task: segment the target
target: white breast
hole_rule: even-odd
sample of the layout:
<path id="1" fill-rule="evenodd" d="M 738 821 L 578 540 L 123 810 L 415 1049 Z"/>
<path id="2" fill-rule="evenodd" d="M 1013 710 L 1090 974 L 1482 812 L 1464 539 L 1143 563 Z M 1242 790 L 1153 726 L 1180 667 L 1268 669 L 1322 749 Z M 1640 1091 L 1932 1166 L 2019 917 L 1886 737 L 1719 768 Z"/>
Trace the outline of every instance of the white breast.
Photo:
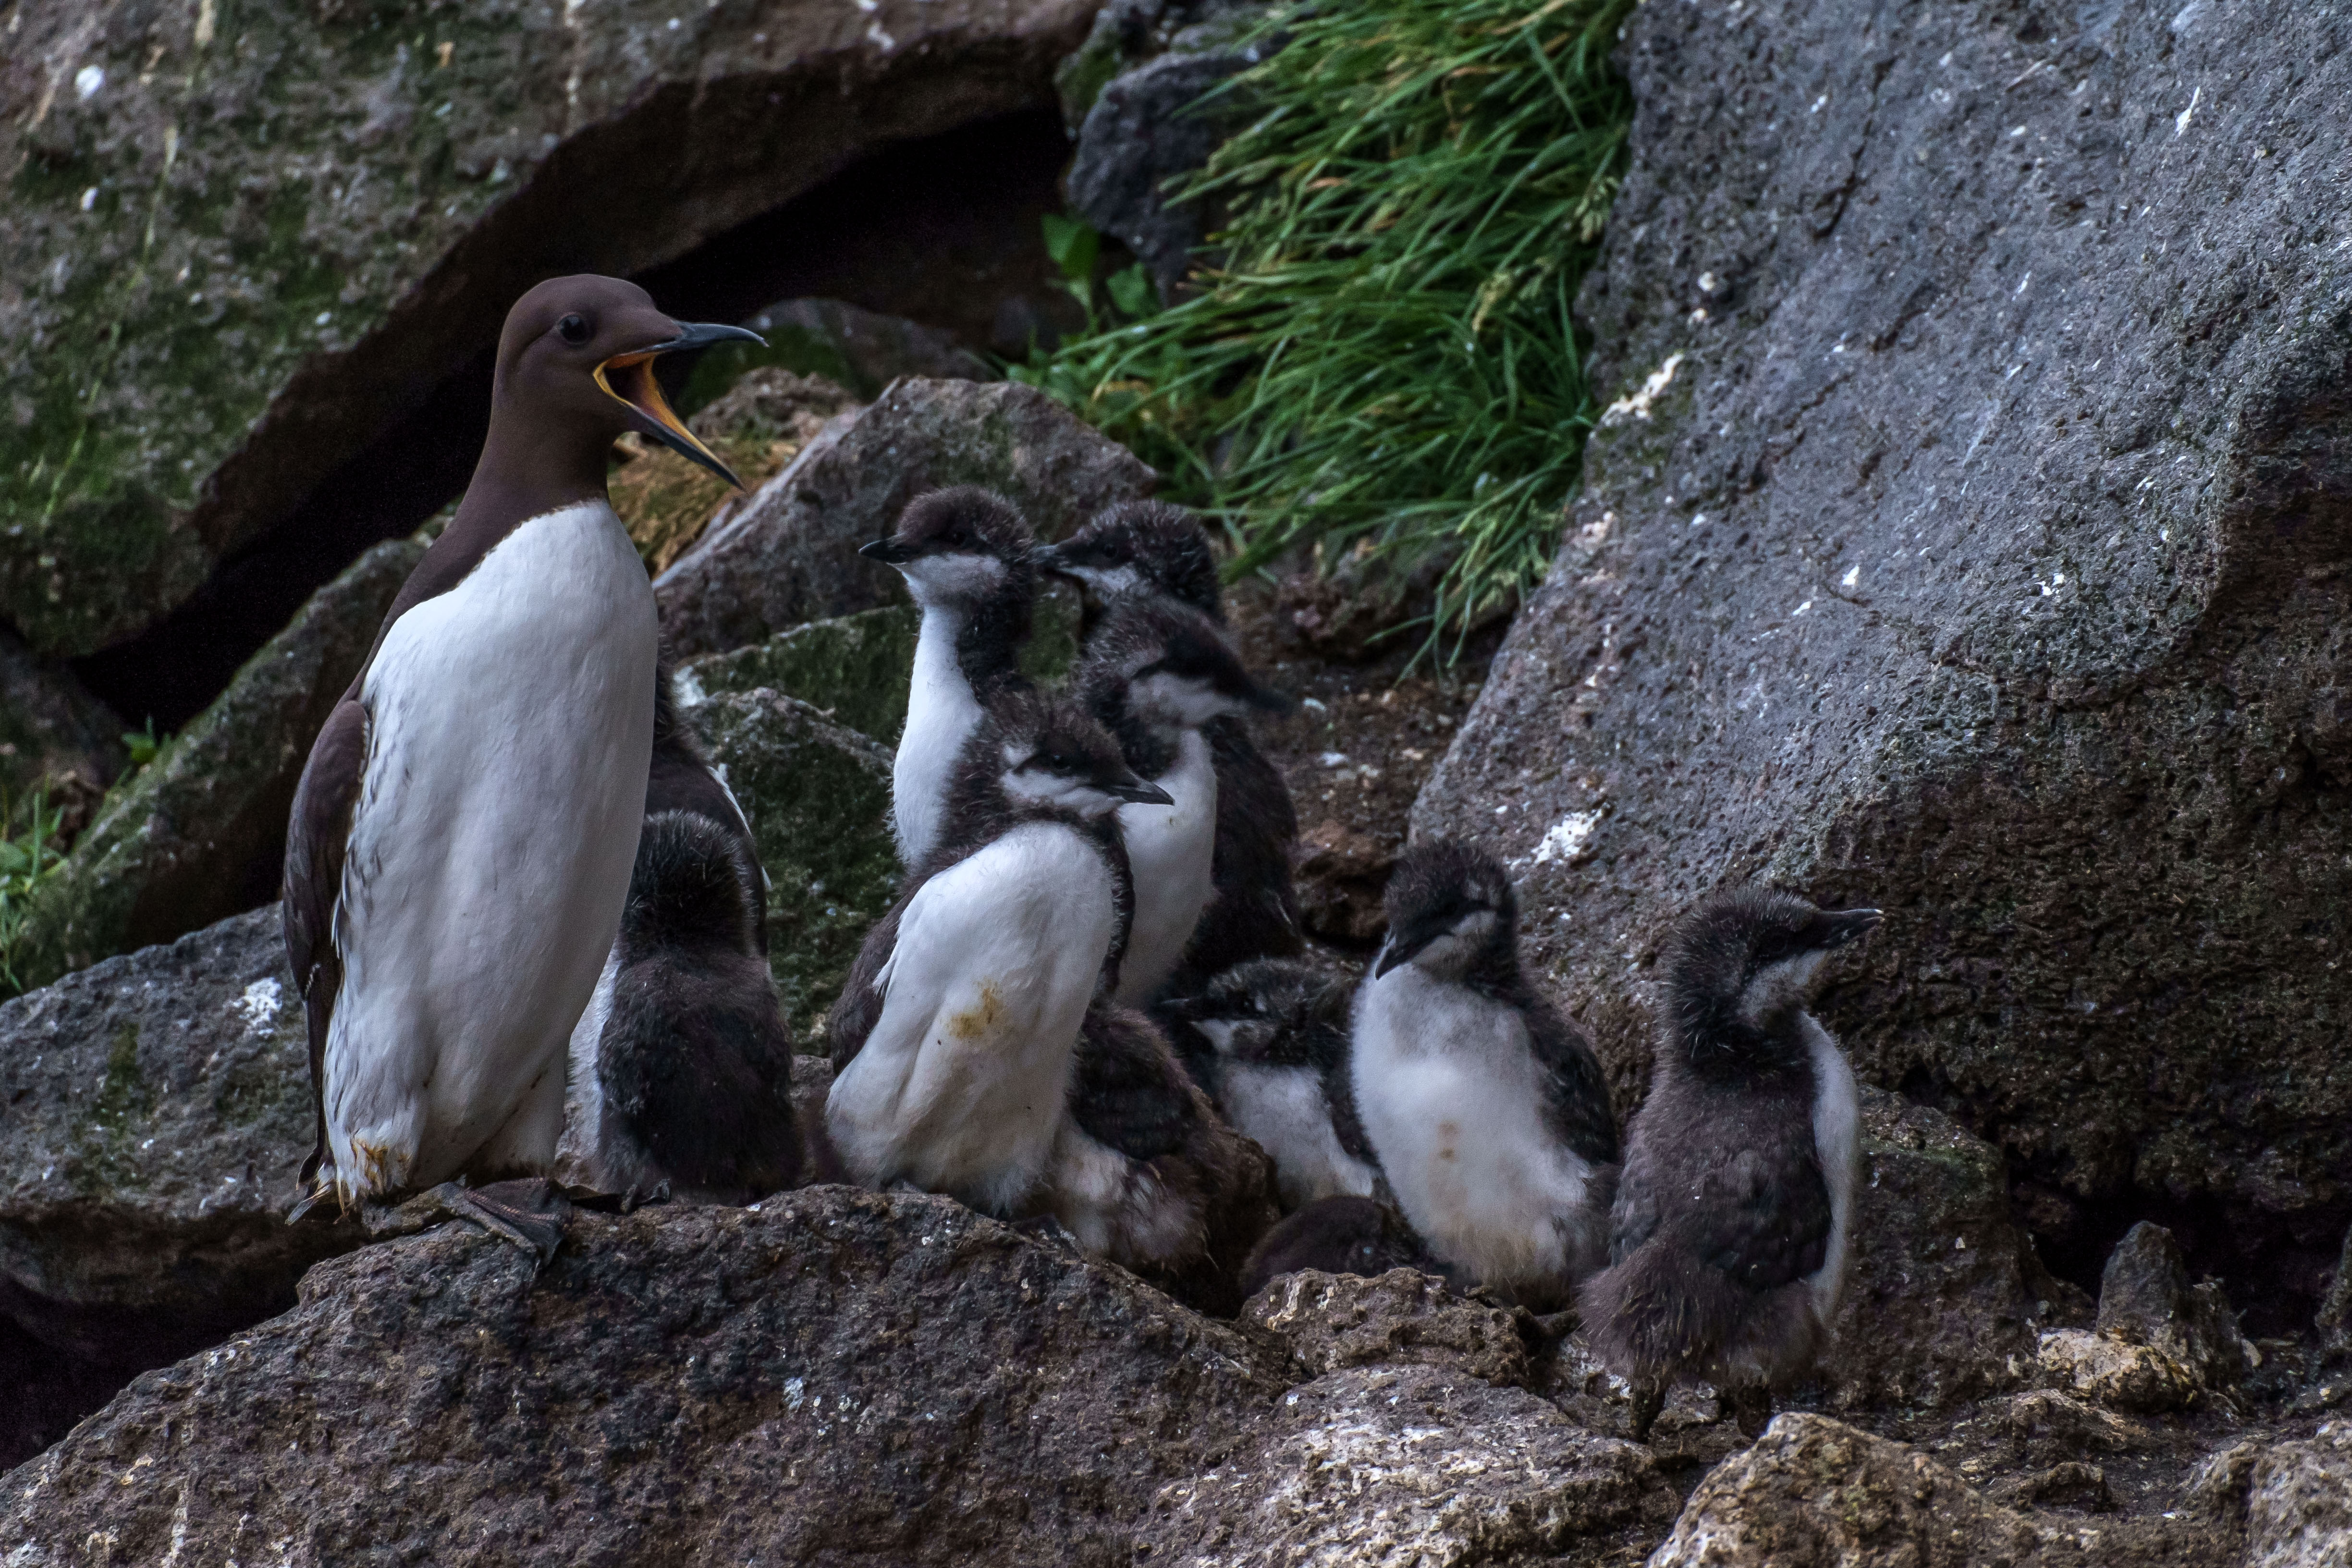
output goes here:
<path id="1" fill-rule="evenodd" d="M 387 632 L 361 691 L 370 720 L 370 747 L 352 828 L 333 937 L 346 970 L 327 1046 L 325 1109 L 338 1179 L 354 1194 L 389 1192 L 446 1181 L 485 1151 L 544 1169 L 562 1125 L 564 1047 L 614 944 L 635 855 L 650 756 L 656 629 L 655 604 L 641 563 L 617 518 L 602 501 L 562 509 L 520 524 L 457 588 L 409 609 Z"/>
<path id="2" fill-rule="evenodd" d="M 1124 1005 L 1141 1005 L 1154 995 L 1176 967 L 1213 892 L 1217 786 L 1213 754 L 1199 731 L 1182 731 L 1177 765 L 1154 782 L 1172 797 L 1172 805 L 1125 805 L 1118 809 L 1118 820 L 1129 860 L 1134 897 L 1134 913 L 1117 998 Z"/>
<path id="3" fill-rule="evenodd" d="M 1811 1120 L 1815 1146 L 1832 1201 L 1832 1229 L 1822 1267 L 1810 1280 L 1817 1313 L 1823 1324 L 1831 1321 L 1844 1286 L 1849 1262 L 1850 1220 L 1860 1165 L 1858 1091 L 1853 1070 L 1832 1037 L 1809 1013 L 1800 1013 L 1800 1024 L 1808 1047 L 1816 1088 Z"/>
<path id="4" fill-rule="evenodd" d="M 607 958 L 590 999 L 568 1037 L 564 1129 L 558 1148 L 554 1174 L 566 1183 L 605 1189 L 601 1144 L 604 1097 L 600 1070 L 601 1038 L 610 1014 L 619 963 L 619 945 L 617 940 Z"/>
<path id="5" fill-rule="evenodd" d="M 1406 1216 L 1437 1256 L 1497 1285 L 1561 1280 L 1571 1263 L 1563 1227 L 1590 1204 L 1590 1166 L 1551 1133 L 1543 1118 L 1543 1077 L 1518 1013 L 1461 987 L 1439 984 L 1410 962 L 1365 984 L 1357 994 L 1350 1058 L 1353 1088 L 1365 1132 Z"/>
<path id="6" fill-rule="evenodd" d="M 949 608 L 925 607 L 919 629 L 905 725 L 893 764 L 893 827 L 904 864 L 913 867 L 936 846 L 947 788 L 957 757 L 982 719 L 982 710 L 958 661 L 955 646 L 962 626 L 961 618 Z"/>
<path id="7" fill-rule="evenodd" d="M 1276 1162 L 1282 1205 L 1288 1211 L 1318 1198 L 1337 1195 L 1371 1196 L 1378 1173 L 1347 1152 L 1334 1130 L 1320 1073 L 1311 1068 L 1229 1063 L 1222 1069 L 1219 1100 L 1233 1128 L 1257 1142 Z"/>
<path id="8" fill-rule="evenodd" d="M 902 915 L 897 945 L 877 984 L 886 996 L 883 1011 L 859 1054 L 834 1082 L 827 1100 L 827 1124 L 841 1157 L 856 1180 L 875 1187 L 902 1181 L 1003 1213 L 1036 1184 L 1064 1117 L 1073 1048 L 1114 931 L 1115 912 L 1109 868 L 1076 832 L 1057 823 L 1023 825 L 923 885 Z"/>

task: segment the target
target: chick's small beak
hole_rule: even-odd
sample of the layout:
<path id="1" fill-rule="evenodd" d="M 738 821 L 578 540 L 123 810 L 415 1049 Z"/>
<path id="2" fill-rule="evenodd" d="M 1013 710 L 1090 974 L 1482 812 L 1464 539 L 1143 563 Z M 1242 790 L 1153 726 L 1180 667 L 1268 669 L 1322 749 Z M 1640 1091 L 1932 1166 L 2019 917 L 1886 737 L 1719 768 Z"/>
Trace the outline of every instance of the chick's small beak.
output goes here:
<path id="1" fill-rule="evenodd" d="M 863 557 L 887 565 L 898 566 L 914 559 L 919 552 L 913 546 L 903 543 L 893 537 L 886 537 L 869 542 L 858 547 L 858 553 Z"/>
<path id="2" fill-rule="evenodd" d="M 1821 944 L 1824 949 L 1834 949 L 1854 942 L 1882 923 L 1882 912 L 1875 909 L 1857 909 L 1826 914 L 1822 918 L 1826 927 L 1825 939 Z"/>
<path id="3" fill-rule="evenodd" d="M 1161 788 L 1141 779 L 1131 779 L 1124 783 L 1114 783 L 1106 786 L 1108 793 L 1127 803 L 1157 805 L 1173 805 L 1173 797 Z"/>
<path id="4" fill-rule="evenodd" d="M 717 324 L 682 323 L 677 336 L 648 347 L 615 355 L 597 365 L 593 374 L 599 386 L 645 417 L 651 426 L 648 435 L 740 489 L 741 481 L 678 417 L 667 403 L 653 372 L 653 362 L 664 353 L 702 348 L 722 342 L 747 341 L 764 345 L 764 339 L 745 329 Z"/>

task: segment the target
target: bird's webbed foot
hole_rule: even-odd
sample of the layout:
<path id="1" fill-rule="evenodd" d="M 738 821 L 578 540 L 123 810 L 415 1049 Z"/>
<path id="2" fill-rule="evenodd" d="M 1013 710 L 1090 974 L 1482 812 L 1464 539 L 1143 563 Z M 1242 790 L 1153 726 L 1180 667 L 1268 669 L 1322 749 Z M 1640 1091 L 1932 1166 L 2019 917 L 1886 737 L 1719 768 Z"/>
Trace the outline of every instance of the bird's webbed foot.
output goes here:
<path id="1" fill-rule="evenodd" d="M 574 1208 L 564 1190 L 544 1178 L 531 1177 L 491 1183 L 477 1189 L 457 1182 L 444 1183 L 392 1208 L 369 1205 L 362 1210 L 371 1237 L 378 1239 L 420 1232 L 455 1220 L 468 1221 L 532 1253 L 540 1268 L 551 1260 L 562 1241 Z"/>

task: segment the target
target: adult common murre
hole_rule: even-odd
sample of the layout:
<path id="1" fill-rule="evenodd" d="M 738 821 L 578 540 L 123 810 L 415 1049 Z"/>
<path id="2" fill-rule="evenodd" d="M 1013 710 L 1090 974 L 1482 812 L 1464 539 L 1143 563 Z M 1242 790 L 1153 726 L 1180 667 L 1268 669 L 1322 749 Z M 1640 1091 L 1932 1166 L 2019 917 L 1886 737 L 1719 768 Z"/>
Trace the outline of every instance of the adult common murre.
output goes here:
<path id="1" fill-rule="evenodd" d="M 607 453 L 617 436 L 635 429 L 733 479 L 667 406 L 652 374 L 658 354 L 752 333 L 673 322 L 634 284 L 585 275 L 539 284 L 509 314 L 498 350 L 488 437 L 457 514 L 399 591 L 360 673 L 312 745 L 289 820 L 282 904 L 288 953 L 308 1011 L 319 1144 L 303 1169 L 299 1214 L 330 1193 L 347 1207 L 465 1179 L 530 1178 L 549 1169 L 562 1124 L 565 1039 L 593 990 L 619 926 L 642 819 L 655 715 L 656 608 L 642 563 L 605 495 Z M 444 1206 L 546 1253 L 561 1239 L 561 1207 L 543 1181 L 509 1191 L 439 1187 Z"/>
<path id="2" fill-rule="evenodd" d="M 1583 1330 L 1594 1351 L 1634 1385 L 1633 1438 L 1645 1441 L 1668 1384 L 1686 1376 L 1714 1380 L 1751 1437 L 1769 1416 L 1771 1390 L 1801 1378 L 1813 1364 L 1844 1283 L 1853 1200 L 1860 1163 L 1854 1076 L 1836 1044 L 1807 1010 L 1816 973 L 1827 954 L 1865 935 L 1881 919 L 1875 909 L 1824 912 L 1800 898 L 1753 889 L 1708 900 L 1679 922 L 1667 954 L 1662 1025 L 1646 1099 L 1632 1121 L 1612 1221 L 1610 1268 L 1585 1282 L 1579 1298 Z"/>
<path id="3" fill-rule="evenodd" d="M 1213 975 L 1254 958 L 1297 956 L 1304 947 L 1289 855 L 1298 835 L 1296 810 L 1282 775 L 1256 747 L 1244 719 L 1219 718 L 1206 727 L 1219 784 L 1213 868 L 1213 918 L 1201 922 L 1172 981 L 1179 992 L 1195 992 Z M 1182 508 L 1144 500 L 1109 508 L 1067 539 L 1036 552 L 1039 566 L 1079 584 L 1084 600 L 1084 635 L 1089 646 L 1114 600 L 1134 597 L 1189 606 L 1210 619 L 1230 644 L 1214 553 L 1201 522 Z"/>
<path id="4" fill-rule="evenodd" d="M 899 571 L 922 613 L 906 719 L 893 767 L 893 824 L 903 863 L 911 869 L 922 863 L 938 843 L 951 775 L 989 701 L 1001 691 L 1028 689 L 1017 665 L 1018 650 L 1030 634 L 1037 577 L 1031 531 L 1009 502 L 987 490 L 967 486 L 930 492 L 909 502 L 892 534 L 861 547 L 860 553 Z"/>
<path id="5" fill-rule="evenodd" d="M 1435 1257 L 1538 1311 L 1567 1304 L 1576 1282 L 1605 1262 L 1617 1138 L 1602 1073 L 1587 1040 L 1523 977 L 1517 954 L 1516 894 L 1502 864 L 1470 844 L 1440 840 L 1412 846 L 1398 859 L 1385 895 L 1389 934 L 1356 998 L 1350 1078 L 1366 1134 L 1407 1218 Z"/>
<path id="6" fill-rule="evenodd" d="M 1131 931 L 1115 999 L 1130 1007 L 1150 1002 L 1176 970 L 1214 892 L 1213 869 L 1220 784 L 1205 727 L 1255 710 L 1281 710 L 1288 700 L 1253 681 L 1207 617 L 1181 605 L 1129 596 L 1115 603 L 1087 643 L 1085 658 L 1072 678 L 1073 691 L 1118 742 L 1129 765 L 1172 797 L 1171 805 L 1128 805 L 1116 815 L 1130 864 L 1135 901 Z"/>
<path id="7" fill-rule="evenodd" d="M 678 715 L 669 669 L 657 676 L 655 736 L 644 826 L 621 929 L 592 1000 L 572 1033 L 566 1122 L 558 1167 L 605 1191 L 739 1205 L 795 1184 L 803 1162 L 792 1094 L 793 1048 L 766 961 L 765 883 L 747 819 Z"/>
<path id="8" fill-rule="evenodd" d="M 903 1182 L 1002 1215 L 1027 1212 L 1066 1126 L 1075 1045 L 1126 924 L 1126 862 L 1110 815 L 1122 802 L 1167 802 L 1165 794 L 1133 775 L 1109 736 L 1068 699 L 1041 692 L 1000 691 L 961 752 L 946 795 L 938 840 L 894 908 L 869 933 L 828 1022 L 835 1074 L 825 1106 L 834 1148 L 854 1180 L 878 1187 Z"/>

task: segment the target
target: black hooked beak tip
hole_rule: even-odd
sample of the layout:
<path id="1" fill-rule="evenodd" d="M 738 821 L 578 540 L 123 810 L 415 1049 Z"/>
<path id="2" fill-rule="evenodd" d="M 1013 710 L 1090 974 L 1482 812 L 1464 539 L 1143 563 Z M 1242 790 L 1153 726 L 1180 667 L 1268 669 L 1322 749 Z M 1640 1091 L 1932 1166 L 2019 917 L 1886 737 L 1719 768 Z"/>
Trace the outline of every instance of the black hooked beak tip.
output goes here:
<path id="1" fill-rule="evenodd" d="M 1058 544 L 1044 543 L 1034 546 L 1029 558 L 1031 565 L 1041 572 L 1053 573 L 1059 568 L 1061 562 Z"/>
<path id="2" fill-rule="evenodd" d="M 1433 926 L 1401 931 L 1391 931 L 1376 957 L 1372 973 L 1374 979 L 1379 979 L 1401 964 L 1408 963 L 1439 936 L 1446 933 L 1446 927 Z"/>
<path id="3" fill-rule="evenodd" d="M 747 341 L 765 346 L 765 340 L 748 329 L 710 323 L 681 323 L 677 336 L 648 347 L 615 355 L 594 367 L 594 378 L 603 389 L 645 418 L 654 439 L 718 476 L 738 489 L 742 488 L 740 479 L 694 435 L 667 404 L 652 371 L 653 362 L 663 354 L 732 341 Z"/>
<path id="4" fill-rule="evenodd" d="M 1828 913 L 1822 917 L 1828 928 L 1825 940 L 1821 944 L 1823 950 L 1833 950 L 1858 941 L 1882 923 L 1883 913 L 1877 909 L 1858 909 Z"/>
<path id="5" fill-rule="evenodd" d="M 1150 783 L 1138 779 L 1124 783 L 1114 783 L 1106 786 L 1107 792 L 1124 802 L 1131 804 L 1159 805 L 1171 805 L 1175 804 L 1172 796 L 1164 790 Z"/>
<path id="6" fill-rule="evenodd" d="M 858 553 L 865 558 L 895 567 L 913 560 L 919 552 L 915 547 L 901 542 L 891 537 L 883 537 L 859 546 Z"/>
<path id="7" fill-rule="evenodd" d="M 1286 693 L 1254 682 L 1240 695 L 1250 706 L 1273 715 L 1284 715 L 1289 713 L 1295 706 L 1294 700 Z"/>

